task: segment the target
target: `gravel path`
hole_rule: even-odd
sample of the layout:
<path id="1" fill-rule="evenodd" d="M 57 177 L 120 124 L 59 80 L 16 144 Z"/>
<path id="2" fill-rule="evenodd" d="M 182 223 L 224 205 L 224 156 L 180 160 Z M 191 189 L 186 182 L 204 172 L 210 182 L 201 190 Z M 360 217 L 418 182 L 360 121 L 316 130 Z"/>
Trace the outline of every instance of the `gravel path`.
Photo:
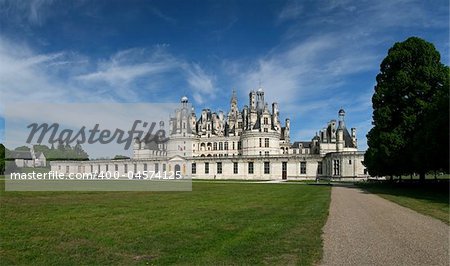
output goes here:
<path id="1" fill-rule="evenodd" d="M 377 196 L 363 191 L 355 187 L 333 186 L 332 190 L 330 211 L 328 220 L 324 228 L 324 256 L 321 265 L 450 265 L 449 256 L 449 226 L 438 220 L 418 213 Z"/>

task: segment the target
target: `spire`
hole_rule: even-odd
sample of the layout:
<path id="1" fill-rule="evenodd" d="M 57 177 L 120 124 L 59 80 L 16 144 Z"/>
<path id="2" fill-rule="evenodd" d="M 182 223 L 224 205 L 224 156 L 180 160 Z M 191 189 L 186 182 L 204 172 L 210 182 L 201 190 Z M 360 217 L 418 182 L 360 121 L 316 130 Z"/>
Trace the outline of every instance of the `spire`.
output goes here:
<path id="1" fill-rule="evenodd" d="M 232 91 L 232 97 L 230 102 L 233 103 L 237 103 L 237 100 L 236 91 L 234 88 Z"/>
<path id="2" fill-rule="evenodd" d="M 345 119 L 345 112 L 343 108 L 341 108 L 338 113 L 339 117 L 339 122 L 338 129 L 343 129 L 345 126 L 344 117 Z"/>

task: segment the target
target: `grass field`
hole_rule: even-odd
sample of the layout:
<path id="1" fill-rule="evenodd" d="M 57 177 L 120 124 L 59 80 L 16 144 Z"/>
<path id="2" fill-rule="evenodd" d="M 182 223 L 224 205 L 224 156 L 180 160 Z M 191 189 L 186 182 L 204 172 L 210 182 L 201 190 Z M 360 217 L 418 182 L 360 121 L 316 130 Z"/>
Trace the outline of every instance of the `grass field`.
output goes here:
<path id="1" fill-rule="evenodd" d="M 91 264 L 248 264 L 291 264 L 312 265 L 321 259 L 321 230 L 327 218 L 331 187 L 300 184 L 235 184 L 193 183 L 193 192 L 4 192 L 4 181 L 0 181 L 1 186 L 0 207 L 0 253 L 2 264 L 31 264 L 38 265 L 61 264 L 68 265 Z"/>
<path id="2" fill-rule="evenodd" d="M 385 183 L 375 184 L 357 184 L 367 191 L 378 195 L 405 207 L 412 209 L 420 213 L 434 217 L 450 225 L 449 208 L 449 190 L 448 183 L 444 185 L 442 184 L 438 186 L 434 185 L 427 185 L 423 186 L 419 185 L 403 184 L 391 184 L 388 182 Z"/>

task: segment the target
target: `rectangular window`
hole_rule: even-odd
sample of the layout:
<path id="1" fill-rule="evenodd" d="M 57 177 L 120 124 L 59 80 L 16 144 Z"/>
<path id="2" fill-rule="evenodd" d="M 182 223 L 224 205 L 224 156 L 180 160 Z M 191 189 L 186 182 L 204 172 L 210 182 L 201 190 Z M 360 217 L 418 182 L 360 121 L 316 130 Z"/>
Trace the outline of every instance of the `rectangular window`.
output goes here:
<path id="1" fill-rule="evenodd" d="M 126 164 L 124 164 L 124 172 L 127 173 L 128 171 L 128 165 Z"/>
<path id="2" fill-rule="evenodd" d="M 262 138 L 259 138 L 259 147 L 262 147 Z"/>
<path id="3" fill-rule="evenodd" d="M 351 159 L 348 161 L 349 165 L 353 164 L 352 163 L 352 160 Z"/>
<path id="4" fill-rule="evenodd" d="M 323 167 L 322 162 L 318 162 L 318 166 L 317 173 L 318 175 L 322 175 L 323 173 L 323 168 L 322 170 Z"/>
<path id="5" fill-rule="evenodd" d="M 224 150 L 228 150 L 228 142 L 225 142 L 224 145 Z"/>
<path id="6" fill-rule="evenodd" d="M 118 171 L 118 164 L 115 164 L 115 171 Z"/>
<path id="7" fill-rule="evenodd" d="M 147 171 L 147 163 L 144 163 L 143 165 L 144 171 Z"/>
<path id="8" fill-rule="evenodd" d="M 166 164 L 163 164 L 163 172 L 166 172 Z"/>
<path id="9" fill-rule="evenodd" d="M 306 174 L 306 162 L 300 162 L 300 174 Z"/>
<path id="10" fill-rule="evenodd" d="M 268 125 L 268 119 L 266 116 L 264 119 L 264 125 Z"/>
<path id="11" fill-rule="evenodd" d="M 270 174 L 270 162 L 264 162 L 264 174 Z"/>
<path id="12" fill-rule="evenodd" d="M 209 163 L 207 162 L 205 162 L 205 174 L 209 174 Z"/>
<path id="13" fill-rule="evenodd" d="M 222 162 L 217 162 L 217 174 L 222 174 Z"/>
<path id="14" fill-rule="evenodd" d="M 253 174 L 254 172 L 254 163 L 252 162 L 248 162 L 248 174 Z"/>
<path id="15" fill-rule="evenodd" d="M 100 173 L 101 171 L 100 165 L 98 165 L 97 169 L 98 167 L 98 171 L 96 172 Z"/>
<path id="16" fill-rule="evenodd" d="M 90 172 L 93 173 L 93 165 L 90 165 Z M 60 167 L 62 166 L 59 166 L 59 170 L 61 170 Z"/>
<path id="17" fill-rule="evenodd" d="M 196 174 L 196 163 L 192 163 L 191 168 L 191 170 L 192 174 Z"/>
<path id="18" fill-rule="evenodd" d="M 108 163 L 105 167 L 105 171 L 109 171 L 109 166 Z"/>
<path id="19" fill-rule="evenodd" d="M 265 147 L 269 147 L 269 138 L 265 138 Z"/>
<path id="20" fill-rule="evenodd" d="M 268 128 L 264 128 L 264 132 L 267 133 L 268 132 Z"/>
<path id="21" fill-rule="evenodd" d="M 69 173 L 69 166 L 66 166 L 66 173 Z"/>
<path id="22" fill-rule="evenodd" d="M 233 172 L 234 174 L 238 174 L 238 162 L 234 162 L 233 165 Z"/>
<path id="23" fill-rule="evenodd" d="M 238 150 L 241 150 L 242 148 L 242 142 L 240 141 L 238 141 L 238 145 L 236 146 L 238 146 Z"/>
<path id="24" fill-rule="evenodd" d="M 333 160 L 333 175 L 335 176 L 339 176 L 340 174 L 340 161 L 338 160 Z"/>
<path id="25" fill-rule="evenodd" d="M 157 163 L 154 164 L 154 169 L 155 173 L 159 172 L 159 164 Z"/>
<path id="26" fill-rule="evenodd" d="M 134 164 L 134 168 L 133 166 L 134 170 L 134 173 L 137 173 L 137 164 Z"/>
<path id="27" fill-rule="evenodd" d="M 269 151 L 265 151 L 265 156 L 269 156 Z"/>
<path id="28" fill-rule="evenodd" d="M 223 150 L 223 143 L 221 142 L 219 142 L 219 150 Z"/>

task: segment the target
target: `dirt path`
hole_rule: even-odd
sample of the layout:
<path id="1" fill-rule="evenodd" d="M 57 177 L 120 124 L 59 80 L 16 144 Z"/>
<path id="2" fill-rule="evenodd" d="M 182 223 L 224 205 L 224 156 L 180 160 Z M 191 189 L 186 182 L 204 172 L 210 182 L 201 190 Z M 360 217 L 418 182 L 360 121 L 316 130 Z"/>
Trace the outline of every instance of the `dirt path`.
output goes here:
<path id="1" fill-rule="evenodd" d="M 433 218 L 425 216 L 372 194 L 367 193 L 355 187 L 333 186 L 332 192 L 329 218 L 324 228 L 324 257 L 321 265 L 450 265 L 449 256 L 449 226 L 442 222 Z"/>

